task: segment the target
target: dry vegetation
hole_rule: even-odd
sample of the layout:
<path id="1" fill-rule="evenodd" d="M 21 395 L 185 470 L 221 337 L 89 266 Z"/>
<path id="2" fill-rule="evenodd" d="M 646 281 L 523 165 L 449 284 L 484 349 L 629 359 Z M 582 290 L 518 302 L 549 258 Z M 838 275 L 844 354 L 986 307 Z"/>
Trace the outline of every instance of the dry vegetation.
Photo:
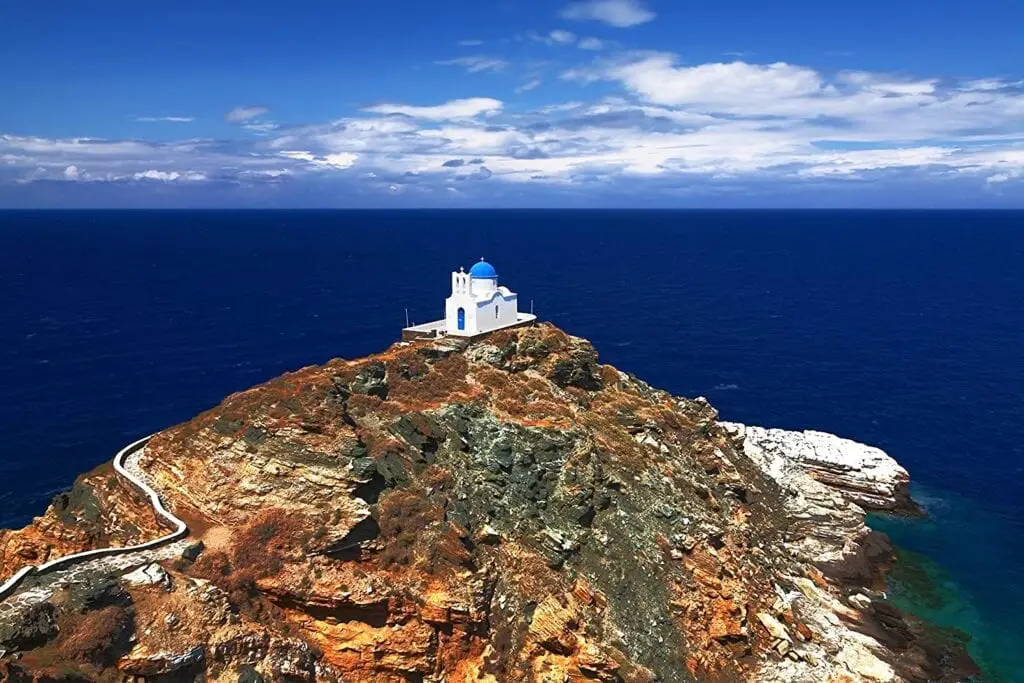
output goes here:
<path id="1" fill-rule="evenodd" d="M 117 604 L 82 614 L 64 613 L 58 620 L 59 636 L 45 646 L 26 652 L 19 662 L 20 666 L 34 673 L 34 678 L 24 680 L 49 681 L 94 681 L 98 683 L 112 683 L 121 679 L 115 664 L 131 647 L 130 639 L 133 628 L 133 618 L 128 609 Z"/>
<path id="2" fill-rule="evenodd" d="M 418 407 L 435 406 L 452 401 L 454 394 L 471 395 L 471 389 L 466 379 L 469 368 L 467 361 L 461 354 L 453 354 L 435 362 L 428 372 L 421 374 L 409 374 L 407 379 L 394 362 L 390 364 L 397 371 L 389 373 L 389 400 L 395 400 L 409 407 Z"/>
<path id="3" fill-rule="evenodd" d="M 401 490 L 396 490 L 391 492 L 380 501 L 378 523 L 382 537 L 387 539 L 387 545 L 381 556 L 381 562 L 386 566 L 412 564 L 418 537 L 430 526 L 441 522 L 444 517 L 444 509 L 413 493 Z"/>
<path id="4" fill-rule="evenodd" d="M 227 592 L 233 603 L 240 607 L 251 606 L 258 592 L 255 585 L 257 580 L 276 575 L 281 571 L 286 561 L 301 558 L 303 542 L 308 539 L 308 523 L 304 516 L 277 508 L 272 508 L 261 512 L 233 538 L 230 552 L 214 551 L 203 554 L 191 569 L 191 574 L 211 581 Z"/>
<path id="5" fill-rule="evenodd" d="M 77 661 L 88 661 L 101 666 L 108 666 L 114 664 L 120 654 L 118 650 L 126 644 L 131 630 L 131 618 L 125 607 L 114 605 L 70 618 L 61 627 L 60 634 L 53 644 L 54 651 L 65 659 Z"/>
<path id="6" fill-rule="evenodd" d="M 394 490 L 380 501 L 378 521 L 382 538 L 386 539 L 386 545 L 379 558 L 384 566 L 417 566 L 429 574 L 434 574 L 468 565 L 471 555 L 463 543 L 466 531 L 451 523 L 444 521 L 444 509 L 416 493 L 403 490 Z"/>
<path id="7" fill-rule="evenodd" d="M 472 377 L 477 384 L 484 388 L 491 403 L 503 416 L 529 426 L 567 428 L 571 426 L 574 416 L 572 408 L 563 400 L 555 394 L 550 383 L 538 377 L 517 375 L 513 381 L 507 372 L 485 367 L 475 370 Z"/>

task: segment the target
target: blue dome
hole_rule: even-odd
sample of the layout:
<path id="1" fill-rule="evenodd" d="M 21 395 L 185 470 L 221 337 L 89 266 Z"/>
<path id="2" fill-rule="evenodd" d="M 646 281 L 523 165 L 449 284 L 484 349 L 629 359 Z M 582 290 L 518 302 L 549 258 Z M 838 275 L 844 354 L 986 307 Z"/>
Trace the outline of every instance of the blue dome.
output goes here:
<path id="1" fill-rule="evenodd" d="M 497 279 L 498 275 L 494 267 L 482 259 L 472 266 L 469 273 L 474 279 Z"/>

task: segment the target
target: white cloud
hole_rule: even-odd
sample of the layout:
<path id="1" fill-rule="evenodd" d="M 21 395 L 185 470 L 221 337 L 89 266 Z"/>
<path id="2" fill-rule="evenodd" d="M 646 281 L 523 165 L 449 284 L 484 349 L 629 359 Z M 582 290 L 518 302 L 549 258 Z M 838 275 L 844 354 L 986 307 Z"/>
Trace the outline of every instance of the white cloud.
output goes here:
<path id="1" fill-rule="evenodd" d="M 313 162 L 317 159 L 317 156 L 311 152 L 298 150 L 285 150 L 278 153 L 286 158 L 304 161 Z"/>
<path id="2" fill-rule="evenodd" d="M 962 85 L 960 89 L 967 91 L 992 91 L 1001 90 L 1009 88 L 1018 88 L 1024 86 L 1024 81 L 1007 81 L 1003 79 L 994 78 L 988 79 L 980 79 L 969 81 Z"/>
<path id="3" fill-rule="evenodd" d="M 165 182 L 184 181 L 202 181 L 207 179 L 206 174 L 190 171 L 181 172 L 177 171 L 164 171 L 151 169 L 141 172 L 133 173 L 132 178 L 137 181 L 144 181 L 148 180 Z"/>
<path id="4" fill-rule="evenodd" d="M 508 62 L 502 59 L 483 55 L 472 55 L 445 60 L 437 61 L 436 64 L 441 65 L 450 65 L 463 67 L 470 73 L 476 73 L 488 71 L 498 72 L 502 71 L 508 66 Z"/>
<path id="5" fill-rule="evenodd" d="M 256 123 L 249 123 L 242 125 L 246 130 L 257 133 L 269 133 L 279 128 L 279 126 L 272 122 L 258 122 Z"/>
<path id="6" fill-rule="evenodd" d="M 241 175 L 251 177 L 271 178 L 272 179 L 294 175 L 294 172 L 290 169 L 279 168 L 275 169 L 253 170 L 242 171 Z"/>
<path id="7" fill-rule="evenodd" d="M 972 144 L 1003 134 L 1020 135 L 1023 127 L 1013 119 L 1024 114 L 1024 95 L 1015 89 L 971 90 L 955 83 L 943 85 L 938 79 L 912 79 L 865 72 L 843 72 L 831 78 L 808 67 L 784 63 L 753 64 L 740 61 L 679 66 L 675 55 L 664 53 L 628 53 L 612 59 L 598 59 L 589 66 L 573 69 L 562 74 L 563 79 L 585 82 L 603 80 L 621 83 L 627 92 L 647 103 L 705 115 L 776 121 L 764 124 L 764 128 L 801 130 L 808 139 L 837 140 L 860 144 L 883 143 L 905 145 L 915 140 L 970 138 Z"/>
<path id="8" fill-rule="evenodd" d="M 849 71 L 839 74 L 839 80 L 857 86 L 866 91 L 890 95 L 922 95 L 934 93 L 936 89 L 937 79 L 931 79 L 915 81 L 911 80 L 895 80 L 882 75 L 867 72 Z"/>
<path id="9" fill-rule="evenodd" d="M 942 164 L 952 159 L 956 154 L 955 150 L 938 147 L 914 147 L 902 149 L 886 149 L 864 150 L 819 155 L 810 160 L 812 164 L 798 171 L 798 175 L 802 177 L 853 176 L 866 171 L 904 167 L 918 167 Z"/>
<path id="10" fill-rule="evenodd" d="M 281 151 L 279 154 L 284 157 L 291 159 L 309 162 L 314 165 L 322 168 L 339 169 L 347 169 L 354 165 L 358 159 L 358 155 L 350 152 L 333 153 L 320 156 L 308 151 Z"/>
<path id="11" fill-rule="evenodd" d="M 542 84 L 542 80 L 538 78 L 534 78 L 525 82 L 521 85 L 516 88 L 516 92 L 519 93 L 531 91 L 537 88 Z"/>
<path id="12" fill-rule="evenodd" d="M 629 89 L 652 103 L 679 106 L 686 105 L 708 110 L 732 111 L 738 107 L 757 108 L 759 103 L 824 93 L 825 85 L 817 72 L 808 68 L 782 63 L 759 65 L 742 62 L 701 64 L 696 66 L 674 66 L 674 55 L 655 54 L 641 59 L 610 67 L 601 74 L 603 78 L 620 81 Z"/>
<path id="13" fill-rule="evenodd" d="M 569 101 L 571 102 L 560 103 L 543 106 L 537 109 L 535 113 L 539 115 L 548 115 L 576 110 L 578 110 L 586 106 L 585 103 L 577 101 Z"/>
<path id="14" fill-rule="evenodd" d="M 741 62 L 678 66 L 674 54 L 626 54 L 576 71 L 572 78 L 620 82 L 629 97 L 609 97 L 589 105 L 577 102 L 542 107 L 532 112 L 496 115 L 485 123 L 473 120 L 435 126 L 428 122 L 371 144 L 379 149 L 387 143 L 387 158 L 370 152 L 366 162 L 393 174 L 408 172 L 428 176 L 452 159 L 478 158 L 500 181 L 571 183 L 578 177 L 611 183 L 625 178 L 695 176 L 736 179 L 754 175 L 790 179 L 853 178 L 900 169 L 932 169 L 929 173 L 980 174 L 980 179 L 1024 167 L 1024 152 L 1018 159 L 1007 145 L 1024 148 L 1024 124 L 1015 116 L 1024 110 L 1024 100 L 1020 94 L 965 94 L 934 79 L 894 78 L 885 74 L 839 74 L 831 79 L 809 67 L 782 63 L 758 65 Z M 390 105 L 379 113 L 399 112 L 398 105 Z M 996 149 L 994 135 L 1007 141 Z M 958 132 L 970 128 L 969 138 Z"/>
<path id="15" fill-rule="evenodd" d="M 549 31 L 548 38 L 551 42 L 559 44 L 571 44 L 575 42 L 577 38 L 575 34 L 569 31 L 558 29 Z"/>
<path id="16" fill-rule="evenodd" d="M 442 120 L 474 117 L 483 114 L 488 114 L 499 112 L 504 104 L 499 100 L 481 97 L 468 98 L 453 100 L 440 105 L 426 106 L 391 104 L 381 104 L 363 109 L 367 112 L 381 114 L 398 114 L 417 118 L 433 120 Z"/>
<path id="17" fill-rule="evenodd" d="M 594 20 L 603 22 L 610 25 L 622 28 L 630 27 L 648 22 L 655 18 L 655 14 L 649 10 L 638 0 L 584 0 L 577 2 L 572 2 L 562 10 L 561 16 L 566 19 L 581 20 Z"/>
<path id="18" fill-rule="evenodd" d="M 104 159 L 133 158 L 151 153 L 155 149 L 152 145 L 138 141 L 114 141 L 91 138 L 75 138 L 55 139 L 6 135 L 0 135 L 0 150 L 7 148 L 18 150 L 30 158 L 47 158 L 51 159 L 68 158 L 83 159 L 87 158 Z"/>
<path id="19" fill-rule="evenodd" d="M 269 108 L 262 106 L 251 105 L 237 107 L 225 114 L 225 120 L 230 123 L 244 123 L 269 113 Z"/>
<path id="20" fill-rule="evenodd" d="M 136 141 L 116 141 L 82 138 L 54 139 L 0 135 L 0 184 L 12 177 L 29 177 L 36 180 L 65 180 L 97 182 L 133 180 L 198 180 L 207 178 L 232 176 L 251 170 L 280 165 L 280 160 L 275 154 L 239 147 L 232 149 L 222 141 L 193 139 L 164 143 Z"/>
<path id="21" fill-rule="evenodd" d="M 484 40 L 474 39 L 466 39 L 458 41 L 458 45 L 463 46 L 470 47 L 479 46 L 484 44 Z"/>
<path id="22" fill-rule="evenodd" d="M 335 154 L 326 154 L 323 158 L 316 161 L 316 163 L 334 168 L 342 169 L 351 167 L 358 159 L 358 155 L 351 153 L 337 153 Z"/>
<path id="23" fill-rule="evenodd" d="M 997 185 L 1013 181 L 1024 177 L 1024 168 L 1017 168 L 1009 171 L 996 173 L 986 178 L 986 183 L 990 185 Z"/>
<path id="24" fill-rule="evenodd" d="M 526 32 L 525 38 L 537 42 L 541 42 L 551 46 L 570 45 L 575 45 L 581 49 L 594 51 L 603 49 L 606 45 L 604 41 L 594 37 L 581 37 L 570 31 L 559 29 L 555 29 L 543 34 L 533 31 Z"/>

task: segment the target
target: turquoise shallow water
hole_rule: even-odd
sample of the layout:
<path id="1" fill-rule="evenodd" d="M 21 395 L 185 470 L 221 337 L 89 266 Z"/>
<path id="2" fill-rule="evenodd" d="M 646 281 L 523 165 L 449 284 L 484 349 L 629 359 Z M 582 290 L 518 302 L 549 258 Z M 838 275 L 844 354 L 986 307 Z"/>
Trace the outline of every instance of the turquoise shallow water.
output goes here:
<path id="1" fill-rule="evenodd" d="M 969 635 L 968 650 L 985 673 L 984 681 L 1015 683 L 1024 682 L 1024 598 L 1015 587 L 1020 575 L 1018 537 L 1000 505 L 965 498 L 953 492 L 912 485 L 913 497 L 926 509 L 927 519 L 912 519 L 873 515 L 868 518 L 872 527 L 889 535 L 898 548 L 897 564 L 890 577 L 890 597 L 896 605 L 936 625 L 958 629 Z"/>

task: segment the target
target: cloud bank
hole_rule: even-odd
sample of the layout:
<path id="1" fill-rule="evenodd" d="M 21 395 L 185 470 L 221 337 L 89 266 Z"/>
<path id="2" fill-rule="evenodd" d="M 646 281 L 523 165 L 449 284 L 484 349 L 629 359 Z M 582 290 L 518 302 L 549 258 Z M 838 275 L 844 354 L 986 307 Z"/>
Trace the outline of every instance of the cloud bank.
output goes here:
<path id="1" fill-rule="evenodd" d="M 586 60 L 554 74 L 564 100 L 540 104 L 530 100 L 543 78 L 524 74 L 508 86 L 506 97 L 472 96 L 437 102 L 390 101 L 370 104 L 334 120 L 287 126 L 266 122 L 267 107 L 249 106 L 234 108 L 224 119 L 252 133 L 236 139 L 191 138 L 170 142 L 0 135 L 0 185 L 46 182 L 146 184 L 196 187 L 215 182 L 237 187 L 331 187 L 347 196 L 445 197 L 444 202 L 514 197 L 525 191 L 596 198 L 638 191 L 670 201 L 694 193 L 741 196 L 755 186 L 776 191 L 887 181 L 971 186 L 978 192 L 1024 197 L 1024 89 L 1021 82 L 996 78 L 954 79 L 860 71 L 825 72 L 803 64 L 736 61 L 690 64 L 671 52 L 625 51 L 605 56 L 573 51 Z M 575 33 L 553 31 L 542 35 L 558 45 L 579 43 Z M 604 8 L 602 14 L 626 26 L 626 16 Z M 472 56 L 449 61 L 473 72 Z"/>

